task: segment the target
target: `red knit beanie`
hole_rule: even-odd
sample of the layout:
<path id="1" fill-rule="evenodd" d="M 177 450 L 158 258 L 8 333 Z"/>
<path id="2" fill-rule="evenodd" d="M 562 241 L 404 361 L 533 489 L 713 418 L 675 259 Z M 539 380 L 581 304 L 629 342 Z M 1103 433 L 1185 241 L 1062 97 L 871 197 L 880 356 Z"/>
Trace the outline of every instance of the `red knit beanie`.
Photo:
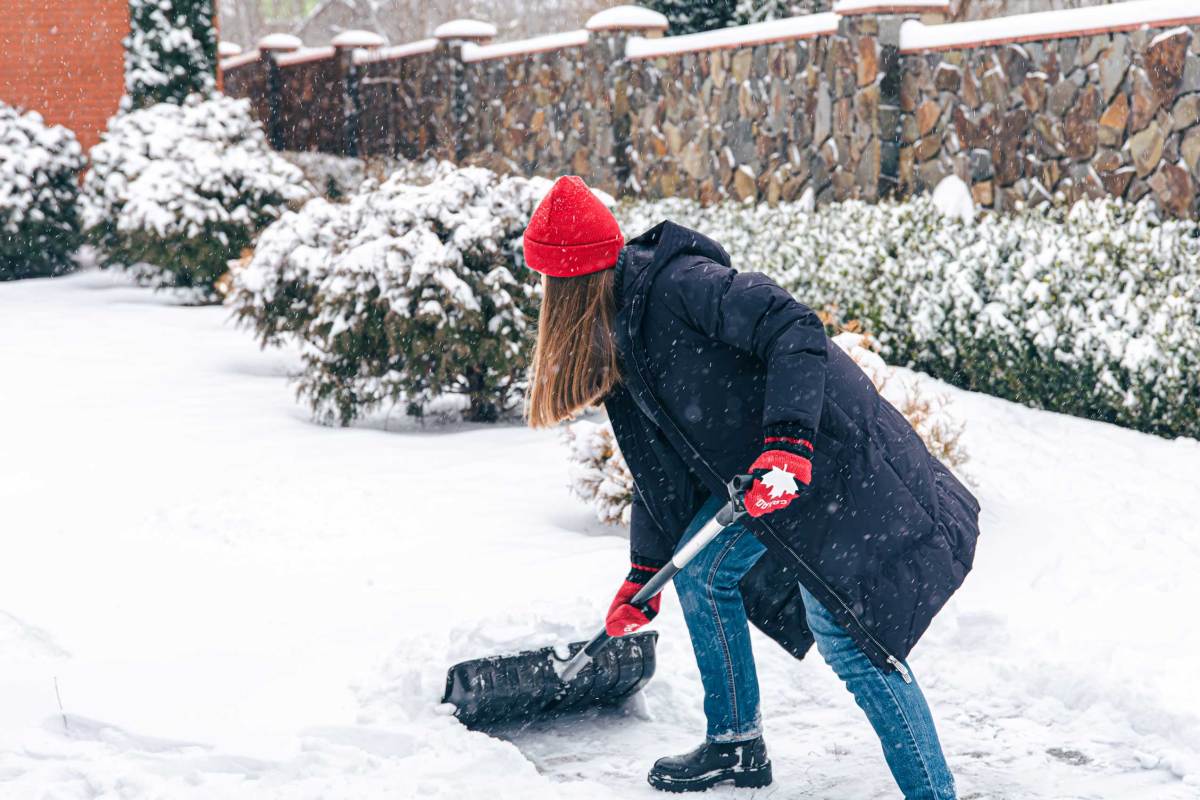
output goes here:
<path id="1" fill-rule="evenodd" d="M 523 238 L 526 264 L 533 270 L 552 277 L 572 277 L 586 275 L 614 267 L 624 241 L 616 219 L 578 176 L 566 176 L 558 179 L 534 212 Z"/>

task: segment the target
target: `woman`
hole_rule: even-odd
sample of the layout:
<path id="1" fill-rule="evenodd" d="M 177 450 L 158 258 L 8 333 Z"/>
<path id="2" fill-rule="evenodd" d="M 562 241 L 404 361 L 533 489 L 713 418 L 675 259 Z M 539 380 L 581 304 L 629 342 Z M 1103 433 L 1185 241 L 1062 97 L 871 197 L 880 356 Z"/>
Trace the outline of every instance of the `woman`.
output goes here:
<path id="1" fill-rule="evenodd" d="M 659 759 L 648 775 L 653 787 L 672 791 L 702 790 L 725 780 L 740 786 L 766 786 L 773 778 L 763 738 L 748 619 L 799 659 L 813 644 L 844 682 L 878 734 L 894 778 L 907 798 L 954 798 L 954 786 L 924 697 L 904 658 L 972 566 L 979 506 L 968 490 L 928 451 L 902 415 L 880 397 L 867 377 L 826 335 L 818 316 L 764 276 L 734 271 L 723 248 L 700 234 L 666 221 L 625 245 L 615 220 L 578 177 L 561 178 L 536 210 L 523 239 L 527 264 L 544 276 L 544 294 L 528 411 L 533 426 L 551 426 L 602 400 L 636 484 L 632 515 L 630 570 L 606 618 L 610 634 L 629 634 L 655 617 L 661 599 L 637 609 L 627 601 L 726 500 L 728 482 L 741 473 L 756 477 L 745 497 L 748 517 L 724 530 L 675 579 L 705 689 L 706 741 L 689 754 Z"/>

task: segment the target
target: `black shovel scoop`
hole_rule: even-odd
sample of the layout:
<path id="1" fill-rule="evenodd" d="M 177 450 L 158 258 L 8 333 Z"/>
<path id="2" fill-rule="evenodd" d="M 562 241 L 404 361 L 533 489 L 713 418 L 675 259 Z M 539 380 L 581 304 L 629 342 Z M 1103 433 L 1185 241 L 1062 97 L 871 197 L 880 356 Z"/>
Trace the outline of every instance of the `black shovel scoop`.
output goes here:
<path id="1" fill-rule="evenodd" d="M 456 706 L 455 716 L 470 729 L 521 721 L 550 718 L 591 707 L 615 705 L 640 690 L 655 674 L 657 632 L 644 632 L 612 638 L 603 628 L 591 641 L 570 643 L 566 657 L 562 657 L 551 647 L 509 655 L 493 656 L 460 663 L 449 669 L 443 701 Z M 730 486 L 732 499 L 631 599 L 630 604 L 641 608 L 656 596 L 688 562 L 725 528 L 746 514 L 741 499 L 750 478 L 740 476 Z"/>

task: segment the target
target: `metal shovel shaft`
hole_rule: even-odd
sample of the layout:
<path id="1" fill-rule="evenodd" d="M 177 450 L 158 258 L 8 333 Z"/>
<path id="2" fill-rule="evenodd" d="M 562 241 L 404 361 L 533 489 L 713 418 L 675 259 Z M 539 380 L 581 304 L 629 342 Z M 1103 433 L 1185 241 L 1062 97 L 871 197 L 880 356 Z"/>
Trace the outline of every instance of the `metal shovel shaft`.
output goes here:
<path id="1" fill-rule="evenodd" d="M 673 556 L 671 560 L 648 581 L 630 601 L 630 605 L 641 608 L 662 591 L 678 572 L 682 569 L 708 544 L 728 526 L 742 517 L 745 513 L 740 496 L 736 495 L 724 506 Z M 608 645 L 612 638 L 604 627 L 584 647 L 572 657 L 559 673 L 563 683 L 569 682 Z"/>

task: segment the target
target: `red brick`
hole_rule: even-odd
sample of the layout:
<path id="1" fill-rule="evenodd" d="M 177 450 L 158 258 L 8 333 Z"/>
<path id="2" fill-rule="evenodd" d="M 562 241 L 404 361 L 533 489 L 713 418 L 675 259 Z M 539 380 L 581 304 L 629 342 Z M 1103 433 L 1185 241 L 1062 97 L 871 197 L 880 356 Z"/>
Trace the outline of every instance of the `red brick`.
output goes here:
<path id="1" fill-rule="evenodd" d="M 116 112 L 124 83 L 123 49 L 122 40 L 129 31 L 129 0 L 6 0 L 4 12 L 0 17 L 0 100 L 12 105 L 40 112 L 50 124 L 61 124 L 73 130 L 86 149 L 96 143 L 110 116 Z"/>

